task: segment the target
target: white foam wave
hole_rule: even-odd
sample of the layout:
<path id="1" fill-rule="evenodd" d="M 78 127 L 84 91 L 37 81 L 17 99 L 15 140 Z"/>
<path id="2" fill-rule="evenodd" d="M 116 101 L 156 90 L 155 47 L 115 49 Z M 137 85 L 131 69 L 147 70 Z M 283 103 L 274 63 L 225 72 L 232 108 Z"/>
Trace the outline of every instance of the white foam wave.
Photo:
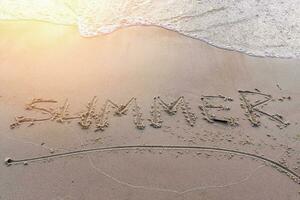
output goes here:
<path id="1" fill-rule="evenodd" d="M 195 38 L 203 40 L 213 45 L 223 48 L 235 50 L 258 56 L 287 57 L 300 57 L 300 0 L 184 0 L 0 0 L 0 19 L 19 19 L 42 20 L 60 24 L 70 24 L 79 26 L 80 34 L 87 37 L 105 33 L 109 33 L 121 27 L 136 25 L 155 25 L 179 32 L 185 35 Z"/>

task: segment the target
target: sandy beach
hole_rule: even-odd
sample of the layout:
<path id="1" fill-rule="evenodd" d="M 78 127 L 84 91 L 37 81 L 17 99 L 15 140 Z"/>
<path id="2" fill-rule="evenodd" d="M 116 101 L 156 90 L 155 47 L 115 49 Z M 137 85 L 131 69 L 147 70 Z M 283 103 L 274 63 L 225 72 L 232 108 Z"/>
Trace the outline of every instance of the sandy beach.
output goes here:
<path id="1" fill-rule="evenodd" d="M 284 200 L 296 200 L 300 198 L 300 187 L 298 178 L 300 174 L 300 60 L 256 57 L 217 48 L 200 41 L 157 27 L 132 27 L 118 30 L 110 34 L 89 38 L 80 37 L 75 27 L 54 25 L 42 22 L 22 21 L 0 22 L 0 136 L 0 200 L 17 199 L 49 199 L 53 200 L 70 199 L 144 199 L 167 199 L 252 200 L 261 199 Z M 52 113 L 59 113 L 50 109 L 64 108 L 65 101 L 69 104 L 68 111 L 76 119 L 49 120 L 21 123 L 11 130 L 15 117 L 22 116 L 32 119 L 40 119 Z M 104 119 L 110 124 L 104 130 L 95 132 L 97 120 L 102 115 L 93 116 L 89 111 L 88 103 L 96 96 L 97 100 L 93 107 L 98 114 L 108 98 L 115 105 Z M 81 153 L 63 157 L 54 155 L 85 149 L 104 147 L 131 146 L 139 147 Z M 32 158 L 47 155 L 54 156 L 50 158 L 23 162 L 7 166 L 4 162 L 7 157 L 15 160 Z M 146 148 L 150 145 L 219 148 L 231 151 L 183 148 Z M 46 110 L 27 109 L 32 99 L 53 100 L 53 103 L 43 102 L 36 104 Z M 128 107 L 128 112 L 115 117 L 114 112 L 132 98 L 136 98 Z M 257 108 L 272 116 L 256 111 L 247 115 L 247 105 L 254 102 L 261 103 L 264 99 L 266 103 L 258 104 Z M 175 113 L 171 116 L 163 102 L 175 102 L 179 102 Z M 78 123 L 86 119 L 92 123 L 85 128 Z M 161 100 L 157 100 L 157 117 L 154 107 L 154 98 L 159 96 Z M 161 128 L 153 128 L 150 123 L 154 121 L 161 124 Z M 252 117 L 259 121 L 258 127 L 248 119 Z M 281 168 L 259 157 L 265 158 L 280 164 Z M 232 152 L 252 153 L 255 157 Z M 136 126 L 143 124 L 142 131 Z M 292 171 L 295 175 L 288 173 L 285 169 Z M 243 95 L 249 100 L 243 102 Z M 213 115 L 205 115 L 206 111 Z"/>

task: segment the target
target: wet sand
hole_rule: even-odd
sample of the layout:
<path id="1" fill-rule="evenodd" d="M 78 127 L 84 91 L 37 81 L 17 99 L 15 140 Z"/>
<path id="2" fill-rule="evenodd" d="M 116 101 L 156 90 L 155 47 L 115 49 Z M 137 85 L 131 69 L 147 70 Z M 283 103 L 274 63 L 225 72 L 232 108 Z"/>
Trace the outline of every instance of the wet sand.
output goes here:
<path id="1" fill-rule="evenodd" d="M 20 159 L 90 148 L 125 145 L 175 145 L 217 147 L 251 153 L 273 160 L 300 174 L 300 137 L 299 133 L 300 107 L 300 60 L 251 57 L 243 54 L 215 48 L 204 43 L 166 30 L 154 27 L 132 27 L 94 38 L 81 38 L 75 28 L 35 22 L 1 22 L 0 44 L 0 157 L 3 163 L 0 167 L 0 199 L 231 199 L 299 199 L 300 186 L 285 174 L 257 159 L 228 153 L 197 150 L 134 149 L 115 151 L 94 152 L 87 154 L 30 162 L 26 165 L 4 166 L 5 157 Z M 39 117 L 41 113 L 25 110 L 24 106 L 33 98 L 56 99 L 61 106 L 67 97 L 70 104 L 70 113 L 77 113 L 86 109 L 86 105 L 94 96 L 98 96 L 97 112 L 108 98 L 119 104 L 124 104 L 132 97 L 136 97 L 142 112 L 146 127 L 143 131 L 135 128 L 131 110 L 126 116 L 109 118 L 110 126 L 104 131 L 94 132 L 93 126 L 83 131 L 77 120 L 61 123 L 50 121 L 38 122 L 28 128 L 26 124 L 12 130 L 9 125 L 14 122 L 14 117 L 19 115 Z M 239 90 L 254 90 L 255 88 L 272 95 L 276 101 L 269 102 L 263 109 L 271 113 L 279 113 L 291 124 L 283 129 L 278 128 L 275 122 L 262 115 L 260 127 L 252 127 L 241 105 Z M 162 127 L 158 129 L 152 128 L 147 120 L 150 116 L 151 105 L 155 96 L 160 96 L 166 101 L 171 102 L 181 96 L 189 103 L 197 118 L 194 128 L 189 126 L 181 112 L 172 117 L 161 110 Z M 216 102 L 229 106 L 231 110 L 224 112 L 216 112 L 239 119 L 239 126 L 235 127 L 218 123 L 208 123 L 203 117 L 199 108 L 202 95 L 220 95 L 231 97 L 233 102 Z"/>

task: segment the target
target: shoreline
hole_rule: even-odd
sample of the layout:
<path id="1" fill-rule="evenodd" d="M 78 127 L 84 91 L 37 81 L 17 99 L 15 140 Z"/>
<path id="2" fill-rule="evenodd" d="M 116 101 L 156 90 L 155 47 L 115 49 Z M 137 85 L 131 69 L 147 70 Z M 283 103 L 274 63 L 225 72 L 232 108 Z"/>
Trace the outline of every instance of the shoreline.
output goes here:
<path id="1" fill-rule="evenodd" d="M 299 51 L 300 41 L 298 35 L 300 25 L 297 20 L 300 14 L 293 8 L 299 4 L 299 0 L 293 0 L 282 2 L 267 0 L 263 2 L 252 0 L 246 2 L 226 0 L 217 3 L 213 0 L 199 2 L 192 0 L 188 0 L 184 2 L 177 0 L 170 2 L 158 2 L 151 0 L 144 2 L 123 0 L 117 3 L 113 1 L 106 1 L 82 2 L 78 4 L 74 2 L 36 2 L 31 5 L 30 1 L 20 4 L 7 0 L 0 3 L 3 6 L 0 18 L 5 19 L 40 19 L 57 23 L 61 23 L 76 24 L 82 35 L 89 36 L 97 35 L 104 32 L 110 32 L 120 27 L 126 27 L 134 25 L 155 25 L 171 30 L 175 30 L 185 35 L 204 40 L 208 43 L 213 44 L 222 48 L 233 49 L 262 56 L 262 55 L 284 57 L 299 57 Z M 44 16 L 40 13 L 48 13 Z"/>
<path id="2" fill-rule="evenodd" d="M 248 56 L 260 58 L 284 59 L 293 59 L 300 60 L 300 55 L 299 57 L 295 56 L 292 56 L 260 55 L 252 53 L 244 49 L 235 49 L 232 47 L 227 47 L 221 44 L 216 44 L 207 40 L 203 38 L 199 38 L 188 35 L 185 34 L 179 31 L 166 27 L 162 25 L 149 24 L 137 24 L 133 25 L 121 26 L 117 28 L 116 28 L 110 32 L 102 32 L 96 35 L 90 36 L 82 36 L 83 38 L 87 38 L 87 39 L 91 38 L 104 37 L 108 35 L 112 34 L 116 32 L 132 28 L 141 28 L 145 27 L 162 29 L 175 33 L 187 38 L 202 42 L 215 48 L 232 52 L 235 52 L 247 55 Z M 45 24 L 61 26 L 70 27 L 78 29 L 77 25 L 71 24 L 60 24 L 42 20 L 29 20 L 31 19 L 25 20 L 17 20 L 8 19 L 4 20 L 0 20 L 0 24 L 3 23 L 9 23 L 13 22 L 18 23 L 45 23 Z M 78 30 L 78 34 L 80 35 L 80 33 Z"/>

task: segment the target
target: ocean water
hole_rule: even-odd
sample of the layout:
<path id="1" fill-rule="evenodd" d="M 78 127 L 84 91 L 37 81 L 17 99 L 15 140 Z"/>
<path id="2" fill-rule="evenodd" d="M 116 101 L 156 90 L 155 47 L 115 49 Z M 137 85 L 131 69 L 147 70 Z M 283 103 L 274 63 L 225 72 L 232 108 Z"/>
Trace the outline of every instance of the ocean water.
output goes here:
<path id="1" fill-rule="evenodd" d="M 300 58 L 300 0 L 0 0 L 0 19 L 5 20 L 41 20 L 59 24 L 76 25 L 81 35 L 87 37 L 110 33 L 119 28 L 136 25 L 153 25 L 176 31 L 187 36 L 202 40 L 212 45 L 223 48 L 243 52 L 252 55 L 291 58 Z"/>

